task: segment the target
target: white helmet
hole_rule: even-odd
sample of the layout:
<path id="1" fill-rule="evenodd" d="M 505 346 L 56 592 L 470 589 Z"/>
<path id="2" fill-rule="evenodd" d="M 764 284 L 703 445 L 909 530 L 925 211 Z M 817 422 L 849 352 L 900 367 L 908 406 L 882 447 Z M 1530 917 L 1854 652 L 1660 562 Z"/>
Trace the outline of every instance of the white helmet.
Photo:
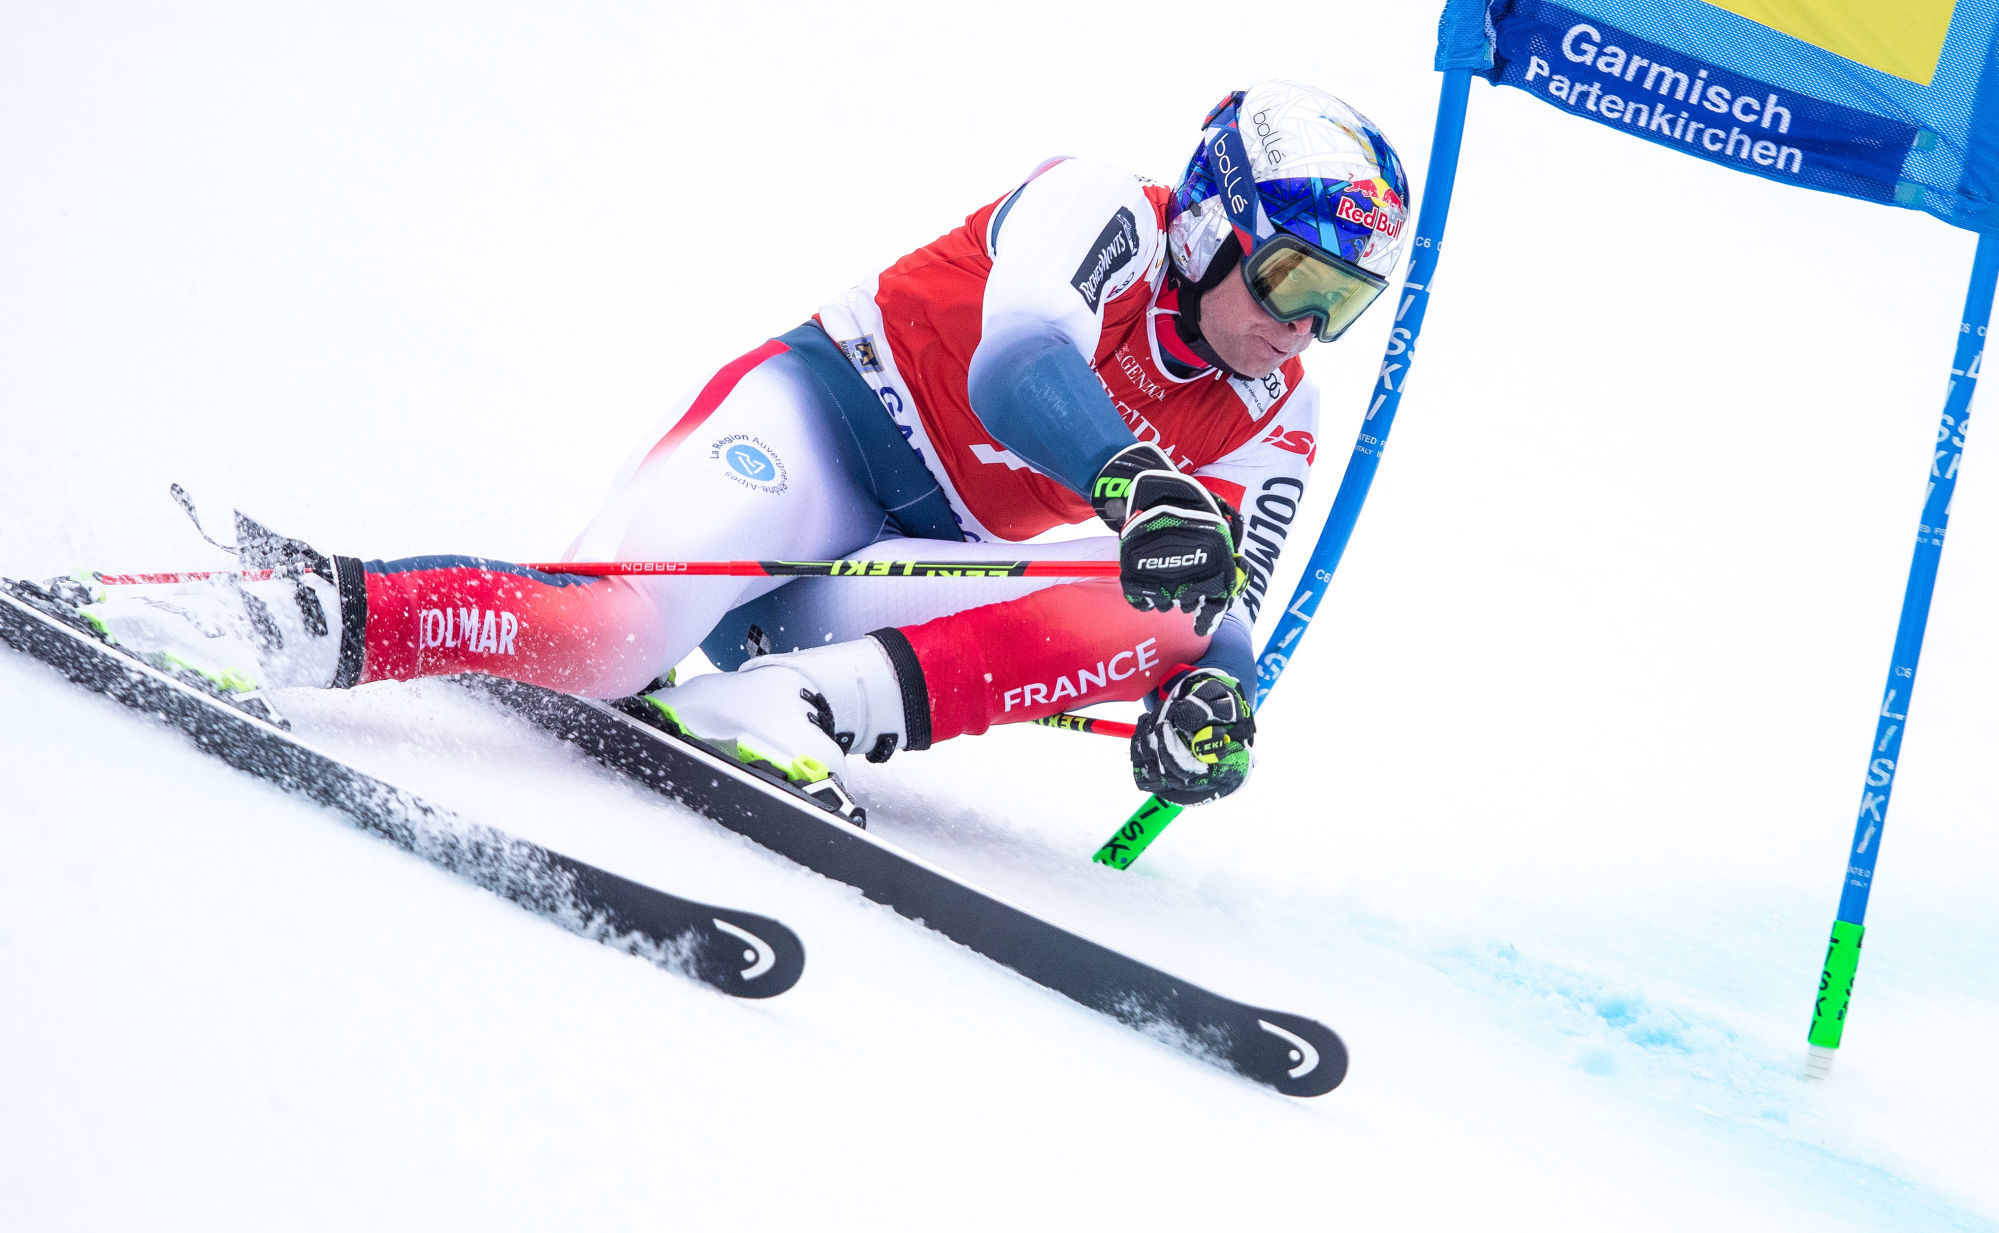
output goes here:
<path id="1" fill-rule="evenodd" d="M 1292 82 L 1272 80 L 1229 95 L 1206 118 L 1203 136 L 1169 208 L 1168 250 L 1182 276 L 1203 284 L 1213 257 L 1233 235 L 1247 258 L 1268 242 L 1286 234 L 1385 280 L 1394 265 L 1407 219 L 1409 192 L 1401 162 L 1386 138 L 1371 121 L 1329 93 Z M 1241 187 L 1241 172 L 1231 164 L 1245 153 L 1254 193 L 1233 195 L 1247 209 L 1231 210 L 1222 186 Z"/>

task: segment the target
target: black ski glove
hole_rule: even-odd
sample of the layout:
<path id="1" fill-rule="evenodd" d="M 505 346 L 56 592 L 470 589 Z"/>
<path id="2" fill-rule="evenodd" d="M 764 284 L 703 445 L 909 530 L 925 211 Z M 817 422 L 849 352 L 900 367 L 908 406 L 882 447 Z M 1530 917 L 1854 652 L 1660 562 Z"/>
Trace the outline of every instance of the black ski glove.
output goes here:
<path id="1" fill-rule="evenodd" d="M 1161 686 L 1159 706 L 1139 718 L 1130 746 L 1135 782 L 1139 788 L 1178 805 L 1196 805 L 1219 799 L 1243 785 L 1254 762 L 1251 746 L 1254 736 L 1253 713 L 1240 685 L 1233 677 L 1215 668 L 1193 668 L 1171 677 Z"/>
<path id="2" fill-rule="evenodd" d="M 1135 444 L 1117 453 L 1098 475 L 1091 498 L 1098 515 L 1120 535 L 1121 578 L 1125 600 L 1140 610 L 1170 611 L 1176 608 L 1193 615 L 1196 634 L 1210 634 L 1248 580 L 1238 555 L 1243 535 L 1243 519 L 1232 506 L 1174 466 L 1164 452 L 1152 444 Z"/>

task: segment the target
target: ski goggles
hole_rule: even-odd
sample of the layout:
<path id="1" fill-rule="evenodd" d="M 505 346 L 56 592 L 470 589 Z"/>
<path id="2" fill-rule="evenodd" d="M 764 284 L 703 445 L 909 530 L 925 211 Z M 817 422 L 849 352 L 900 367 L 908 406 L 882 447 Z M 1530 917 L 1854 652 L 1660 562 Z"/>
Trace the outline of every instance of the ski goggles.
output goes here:
<path id="1" fill-rule="evenodd" d="M 1242 275 L 1258 305 L 1279 321 L 1292 322 L 1311 317 L 1320 318 L 1316 338 L 1329 343 L 1344 333 L 1388 285 L 1386 280 L 1296 237 L 1281 234 L 1261 244 L 1241 265 Z"/>

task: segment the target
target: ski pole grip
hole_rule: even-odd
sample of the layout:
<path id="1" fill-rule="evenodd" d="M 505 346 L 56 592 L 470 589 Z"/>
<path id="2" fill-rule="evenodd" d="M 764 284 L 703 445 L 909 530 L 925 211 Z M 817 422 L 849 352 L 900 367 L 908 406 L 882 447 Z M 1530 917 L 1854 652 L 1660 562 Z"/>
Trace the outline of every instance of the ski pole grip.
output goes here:
<path id="1" fill-rule="evenodd" d="M 1808 1038 L 1810 1045 L 1822 1049 L 1836 1049 L 1840 1043 L 1864 934 L 1864 925 L 1837 919 L 1833 925 Z"/>

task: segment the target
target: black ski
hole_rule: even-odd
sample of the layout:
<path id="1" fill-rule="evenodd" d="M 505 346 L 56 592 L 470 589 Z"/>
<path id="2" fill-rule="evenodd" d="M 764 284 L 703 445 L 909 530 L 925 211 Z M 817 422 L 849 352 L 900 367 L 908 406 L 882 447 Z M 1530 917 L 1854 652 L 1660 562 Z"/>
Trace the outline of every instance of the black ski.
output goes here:
<path id="1" fill-rule="evenodd" d="M 793 931 L 769 917 L 693 902 L 648 887 L 487 826 L 464 822 L 449 812 L 313 749 L 288 733 L 262 703 L 223 695 L 192 675 L 154 667 L 108 644 L 62 605 L 30 587 L 0 578 L 0 640 L 64 673 L 70 680 L 166 722 L 226 763 L 342 812 L 360 827 L 586 938 L 623 950 L 737 996 L 757 999 L 783 993 L 797 981 L 805 964 L 802 945 Z"/>
<path id="2" fill-rule="evenodd" d="M 809 868 L 859 889 L 867 896 L 1063 995 L 1154 1037 L 1293 1096 L 1314 1096 L 1339 1084 L 1347 1070 L 1347 1051 L 1337 1034 L 1314 1020 L 1237 1003 L 1060 927 L 961 880 L 843 820 L 799 791 L 691 742 L 675 738 L 611 706 L 496 678 L 470 677 L 468 681 L 600 762 Z"/>

